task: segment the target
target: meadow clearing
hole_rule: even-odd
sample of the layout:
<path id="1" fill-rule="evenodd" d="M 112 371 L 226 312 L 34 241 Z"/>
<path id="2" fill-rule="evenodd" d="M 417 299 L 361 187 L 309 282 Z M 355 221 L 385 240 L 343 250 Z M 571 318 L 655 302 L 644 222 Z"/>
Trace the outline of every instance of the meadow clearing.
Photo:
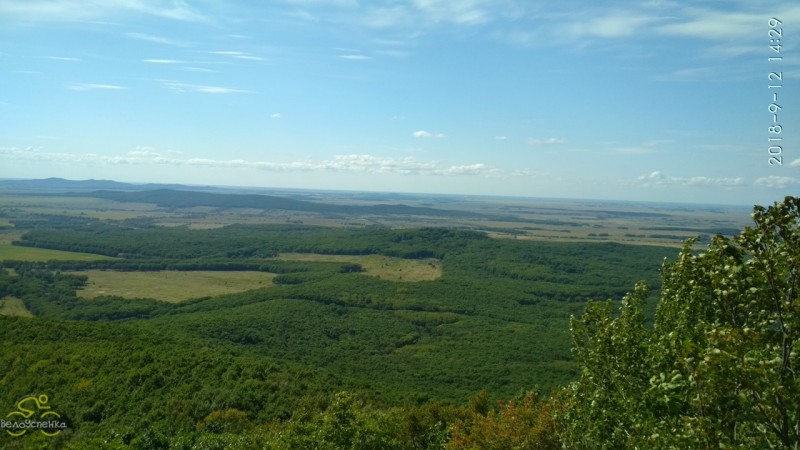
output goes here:
<path id="1" fill-rule="evenodd" d="M 283 253 L 274 259 L 293 261 L 350 263 L 360 264 L 364 270 L 362 274 L 368 276 L 374 276 L 385 280 L 410 282 L 435 280 L 442 276 L 442 264 L 440 260 L 434 258 L 416 259 L 407 259 L 377 255 L 336 255 L 301 253 Z"/>
<path id="2" fill-rule="evenodd" d="M 78 292 L 78 297 L 89 300 L 101 296 L 117 296 L 130 299 L 147 298 L 170 302 L 178 302 L 196 298 L 238 293 L 249 290 L 271 286 L 274 274 L 252 271 L 169 271 L 147 272 L 126 272 L 95 270 L 72 272 L 77 275 L 86 275 L 88 279 L 87 285 Z"/>
<path id="3" fill-rule="evenodd" d="M 27 309 L 21 299 L 15 297 L 7 296 L 9 297 L 0 298 L 0 315 L 12 316 L 27 317 L 34 317 Z"/>

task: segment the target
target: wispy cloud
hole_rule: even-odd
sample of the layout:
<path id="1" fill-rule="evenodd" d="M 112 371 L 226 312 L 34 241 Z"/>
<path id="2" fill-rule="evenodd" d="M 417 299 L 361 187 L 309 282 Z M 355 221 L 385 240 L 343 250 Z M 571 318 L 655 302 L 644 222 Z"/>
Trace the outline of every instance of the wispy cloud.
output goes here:
<path id="1" fill-rule="evenodd" d="M 213 73 L 217 71 L 211 69 L 199 67 L 189 66 L 191 67 L 182 67 L 182 70 L 189 72 L 204 73 Z"/>
<path id="2" fill-rule="evenodd" d="M 193 92 L 211 94 L 227 94 L 250 93 L 254 93 L 254 91 L 228 87 L 204 85 L 199 85 L 176 82 L 164 82 L 163 86 L 168 89 L 178 92 Z"/>
<path id="3" fill-rule="evenodd" d="M 423 130 L 419 130 L 412 133 L 413 137 L 421 139 L 439 139 L 447 137 L 442 133 L 434 133 Z"/>
<path id="4" fill-rule="evenodd" d="M 208 167 L 257 170 L 276 172 L 335 172 L 438 176 L 497 176 L 502 172 L 483 163 L 443 165 L 435 161 L 420 161 L 413 157 L 382 157 L 366 154 L 335 155 L 332 159 L 317 161 L 299 161 L 287 162 L 257 161 L 238 159 L 180 158 L 180 152 L 170 151 L 166 152 L 158 151 L 151 147 L 143 146 L 122 155 L 77 154 L 53 152 L 44 152 L 37 148 L 0 147 L 0 158 L 7 157 L 19 160 L 119 165 L 123 164 L 140 165 L 170 165 L 186 167 Z"/>
<path id="5" fill-rule="evenodd" d="M 69 90 L 79 91 L 102 90 L 108 90 L 112 91 L 127 90 L 128 87 L 117 85 L 106 84 L 84 83 L 76 83 L 68 86 Z"/>
<path id="6" fill-rule="evenodd" d="M 24 1 L 0 1 L 0 17 L 4 16 L 18 21 L 43 22 L 89 21 L 113 17 L 118 15 L 136 13 L 181 21 L 198 22 L 208 22 L 207 18 L 189 6 L 186 1 L 154 0 L 125 0 L 103 1 L 61 0 L 28 0 Z"/>
<path id="7" fill-rule="evenodd" d="M 657 81 L 672 82 L 714 82 L 719 81 L 724 71 L 718 67 L 696 67 L 694 68 L 688 68 L 680 69 L 658 75 L 653 78 Z"/>
<path id="8" fill-rule="evenodd" d="M 794 177 L 780 176 L 776 176 L 772 175 L 774 176 L 761 177 L 755 180 L 754 184 L 770 188 L 779 189 L 786 189 L 796 185 L 800 185 L 800 179 Z"/>
<path id="9" fill-rule="evenodd" d="M 164 65 L 173 64 L 180 64 L 184 63 L 184 61 L 172 59 L 146 59 L 142 61 L 147 63 L 154 64 L 166 64 Z"/>
<path id="10" fill-rule="evenodd" d="M 351 60 L 361 61 L 362 60 L 367 60 L 371 59 L 370 57 L 365 55 L 359 54 L 347 54 L 343 55 L 339 55 L 338 57 L 342 59 Z"/>
<path id="11" fill-rule="evenodd" d="M 654 140 L 645 142 L 639 145 L 633 146 L 618 147 L 611 149 L 612 154 L 613 153 L 629 155 L 638 155 L 651 154 L 656 152 L 656 148 L 662 144 L 673 142 L 669 140 Z"/>
<path id="12" fill-rule="evenodd" d="M 584 20 L 575 21 L 570 27 L 570 36 L 574 38 L 596 37 L 605 38 L 622 38 L 637 35 L 641 29 L 649 26 L 656 22 L 664 20 L 658 17 L 647 15 L 641 12 L 637 11 L 616 10 L 594 17 L 586 16 Z"/>
<path id="13" fill-rule="evenodd" d="M 685 8 L 684 12 L 687 16 L 671 23 L 662 24 L 654 30 L 658 33 L 673 36 L 679 36 L 706 39 L 721 39 L 740 38 L 744 35 L 752 36 L 762 29 L 766 19 L 764 13 L 754 13 L 738 12 L 734 13 L 702 8 Z"/>
<path id="14" fill-rule="evenodd" d="M 490 176 L 498 176 L 503 172 L 498 169 L 492 168 L 482 163 L 475 163 L 477 164 L 459 165 L 455 165 L 442 169 L 438 169 L 432 173 L 439 175 L 448 175 L 446 176 L 459 175 Z"/>
<path id="15" fill-rule="evenodd" d="M 745 182 L 744 178 L 740 177 L 731 178 L 727 177 L 709 177 L 705 176 L 685 177 L 679 177 L 667 176 L 659 171 L 654 171 L 649 174 L 637 177 L 637 182 L 645 187 L 660 186 L 674 186 L 715 187 L 730 188 L 744 186 Z"/>
<path id="16" fill-rule="evenodd" d="M 253 61 L 266 61 L 266 59 L 261 57 L 256 56 L 240 51 L 211 51 L 210 54 L 224 56 L 236 59 L 246 60 Z"/>
<path id="17" fill-rule="evenodd" d="M 186 47 L 191 46 L 191 44 L 183 41 L 156 35 L 146 33 L 134 32 L 129 32 L 124 35 L 130 38 L 140 40 L 156 43 L 179 47 Z"/>
<path id="18" fill-rule="evenodd" d="M 533 138 L 529 138 L 525 141 L 528 145 L 537 146 L 546 146 L 561 145 L 566 143 L 568 141 L 558 138 L 552 137 L 547 139 Z"/>
<path id="19" fill-rule="evenodd" d="M 491 12 L 497 10 L 491 7 L 491 2 L 483 0 L 413 0 L 412 3 L 415 8 L 426 16 L 430 20 L 434 22 L 450 22 L 459 24 L 474 25 L 481 24 L 491 20 Z"/>
<path id="20" fill-rule="evenodd" d="M 46 56 L 45 58 L 58 61 L 73 62 L 77 62 L 82 60 L 79 58 L 70 57 L 56 56 Z"/>

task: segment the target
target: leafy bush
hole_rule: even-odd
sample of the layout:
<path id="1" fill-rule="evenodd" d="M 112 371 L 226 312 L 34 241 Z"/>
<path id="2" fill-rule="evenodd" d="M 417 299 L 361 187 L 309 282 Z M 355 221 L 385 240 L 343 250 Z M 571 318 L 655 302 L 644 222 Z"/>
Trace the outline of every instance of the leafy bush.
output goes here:
<path id="1" fill-rule="evenodd" d="M 800 337 L 800 198 L 790 197 L 768 208 L 754 207 L 754 225 L 731 239 L 717 235 L 702 254 L 692 251 L 692 241 L 687 242 L 676 261 L 663 266 L 661 296 L 653 327 L 646 326 L 643 310 L 646 287 L 640 283 L 623 301 L 616 314 L 610 302 L 588 304 L 582 319 L 573 319 L 571 325 L 575 354 L 583 368 L 580 379 L 566 388 L 563 401 L 564 411 L 558 415 L 561 437 L 568 448 L 797 448 L 800 438 L 800 379 L 796 373 L 800 366 L 797 348 Z"/>

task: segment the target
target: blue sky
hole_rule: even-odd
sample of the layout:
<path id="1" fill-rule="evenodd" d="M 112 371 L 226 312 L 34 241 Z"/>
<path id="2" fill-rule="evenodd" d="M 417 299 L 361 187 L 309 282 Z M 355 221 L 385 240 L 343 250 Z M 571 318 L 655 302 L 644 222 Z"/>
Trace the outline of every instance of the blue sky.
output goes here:
<path id="1" fill-rule="evenodd" d="M 773 1 L 580 1 L 542 2 L 515 0 L 295 0 L 267 1 L 171 0 L 0 0 L 0 177 L 93 179 L 221 185 L 744 204 L 769 203 L 800 191 L 800 5 Z M 769 18 L 782 20 L 780 54 L 769 47 Z M 768 165 L 768 137 L 780 137 L 782 165 Z M 780 134 L 770 134 L 772 94 L 778 94 Z M 770 71 L 781 72 L 781 88 L 768 89 Z"/>

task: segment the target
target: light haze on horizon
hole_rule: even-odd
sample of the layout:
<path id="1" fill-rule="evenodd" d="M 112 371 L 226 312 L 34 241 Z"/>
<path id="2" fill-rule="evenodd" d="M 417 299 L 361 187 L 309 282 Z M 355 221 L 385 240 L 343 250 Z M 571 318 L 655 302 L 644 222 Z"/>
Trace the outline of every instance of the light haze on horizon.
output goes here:
<path id="1" fill-rule="evenodd" d="M 124 182 L 238 186 L 732 204 L 765 204 L 800 192 L 800 5 L 771 1 L 594 1 L 539 2 L 516 0 L 286 0 L 265 2 L 206 0 L 0 0 L 0 178 L 111 179 Z M 782 137 L 782 166 L 768 164 L 768 137 Z M 769 19 L 781 20 L 780 52 L 770 48 Z M 777 93 L 777 123 L 767 108 Z M 767 130 L 775 123 L 782 125 L 780 135 Z M 772 71 L 780 73 L 780 80 L 767 80 Z"/>

